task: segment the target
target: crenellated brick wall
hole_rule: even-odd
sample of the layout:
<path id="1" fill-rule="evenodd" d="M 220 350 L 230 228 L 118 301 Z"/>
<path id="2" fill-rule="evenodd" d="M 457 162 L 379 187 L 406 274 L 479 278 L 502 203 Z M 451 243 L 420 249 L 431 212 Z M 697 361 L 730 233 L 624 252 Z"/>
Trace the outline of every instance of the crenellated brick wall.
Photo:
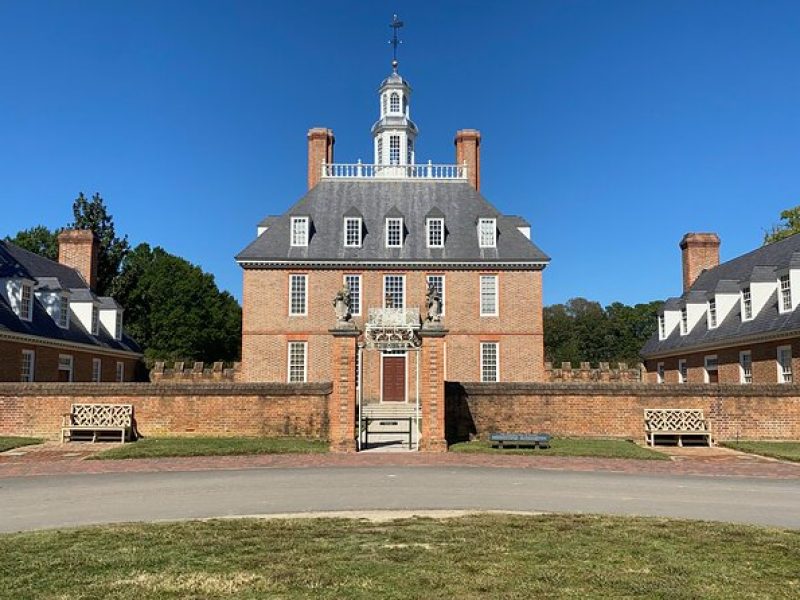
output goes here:
<path id="1" fill-rule="evenodd" d="M 548 362 L 544 366 L 545 376 L 544 381 L 558 383 L 582 382 L 591 383 L 609 382 L 614 383 L 641 383 L 646 375 L 644 365 L 640 364 L 636 367 L 629 368 L 626 363 L 618 363 L 616 367 L 611 367 L 609 363 L 600 362 L 598 368 L 593 368 L 589 362 L 582 362 L 579 368 L 573 368 L 571 363 L 563 362 L 561 368 L 553 368 L 552 364 Z"/>
<path id="2" fill-rule="evenodd" d="M 169 383 L 206 383 L 226 381 L 231 382 L 237 381 L 240 377 L 241 371 L 241 362 L 235 362 L 232 367 L 226 368 L 223 362 L 214 362 L 210 367 L 206 367 L 204 362 L 194 362 L 191 366 L 183 362 L 175 362 L 171 368 L 167 368 L 164 362 L 156 362 L 149 375 L 150 381 L 156 383 L 160 382 Z"/>

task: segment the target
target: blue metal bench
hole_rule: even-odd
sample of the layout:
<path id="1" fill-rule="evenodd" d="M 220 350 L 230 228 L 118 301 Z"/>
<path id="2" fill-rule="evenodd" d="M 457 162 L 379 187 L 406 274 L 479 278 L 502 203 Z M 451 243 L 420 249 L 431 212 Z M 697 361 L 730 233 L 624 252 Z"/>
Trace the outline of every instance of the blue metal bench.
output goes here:
<path id="1" fill-rule="evenodd" d="M 535 434 L 497 433 L 492 433 L 489 437 L 492 446 L 502 449 L 507 446 L 512 447 L 528 447 L 544 449 L 550 447 L 550 442 L 553 437 L 548 434 L 543 433 Z"/>

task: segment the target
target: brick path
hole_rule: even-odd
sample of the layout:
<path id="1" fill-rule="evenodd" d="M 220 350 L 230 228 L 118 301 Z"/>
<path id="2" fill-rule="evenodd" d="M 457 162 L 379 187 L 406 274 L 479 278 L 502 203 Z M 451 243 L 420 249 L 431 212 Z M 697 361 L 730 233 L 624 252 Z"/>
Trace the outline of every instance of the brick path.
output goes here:
<path id="1" fill-rule="evenodd" d="M 0 478 L 27 476 L 117 473 L 165 472 L 278 468 L 335 467 L 425 467 L 435 466 L 541 469 L 580 471 L 606 471 L 639 474 L 720 476 L 790 479 L 800 478 L 800 463 L 790 463 L 741 453 L 726 449 L 664 449 L 672 455 L 669 461 L 543 456 L 475 454 L 375 453 L 346 455 L 334 454 L 303 454 L 111 460 L 100 461 L 84 460 L 86 456 L 112 445 L 98 444 L 92 446 L 76 445 L 45 444 L 0 454 Z"/>

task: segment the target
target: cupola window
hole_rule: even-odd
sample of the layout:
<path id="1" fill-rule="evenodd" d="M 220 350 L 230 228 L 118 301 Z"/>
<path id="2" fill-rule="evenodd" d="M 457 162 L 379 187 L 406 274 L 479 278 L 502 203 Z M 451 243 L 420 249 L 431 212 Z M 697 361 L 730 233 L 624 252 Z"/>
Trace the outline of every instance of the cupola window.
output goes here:
<path id="1" fill-rule="evenodd" d="M 390 164 L 395 165 L 400 163 L 400 135 L 391 135 L 390 138 L 389 156 L 389 160 Z"/>
<path id="2" fill-rule="evenodd" d="M 398 92 L 392 92 L 390 99 L 390 112 L 395 113 L 400 113 L 400 98 Z"/>

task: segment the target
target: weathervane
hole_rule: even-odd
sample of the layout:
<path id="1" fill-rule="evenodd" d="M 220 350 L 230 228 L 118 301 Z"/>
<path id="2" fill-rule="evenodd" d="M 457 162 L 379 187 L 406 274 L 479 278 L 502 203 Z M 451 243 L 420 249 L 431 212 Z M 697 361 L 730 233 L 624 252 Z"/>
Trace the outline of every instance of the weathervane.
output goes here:
<path id="1" fill-rule="evenodd" d="M 398 37 L 398 30 L 405 25 L 403 22 L 399 20 L 397 15 L 395 14 L 392 22 L 389 26 L 393 29 L 393 37 L 389 42 L 393 47 L 393 55 L 392 66 L 395 73 L 398 67 L 397 52 L 398 46 L 403 43 Z"/>

